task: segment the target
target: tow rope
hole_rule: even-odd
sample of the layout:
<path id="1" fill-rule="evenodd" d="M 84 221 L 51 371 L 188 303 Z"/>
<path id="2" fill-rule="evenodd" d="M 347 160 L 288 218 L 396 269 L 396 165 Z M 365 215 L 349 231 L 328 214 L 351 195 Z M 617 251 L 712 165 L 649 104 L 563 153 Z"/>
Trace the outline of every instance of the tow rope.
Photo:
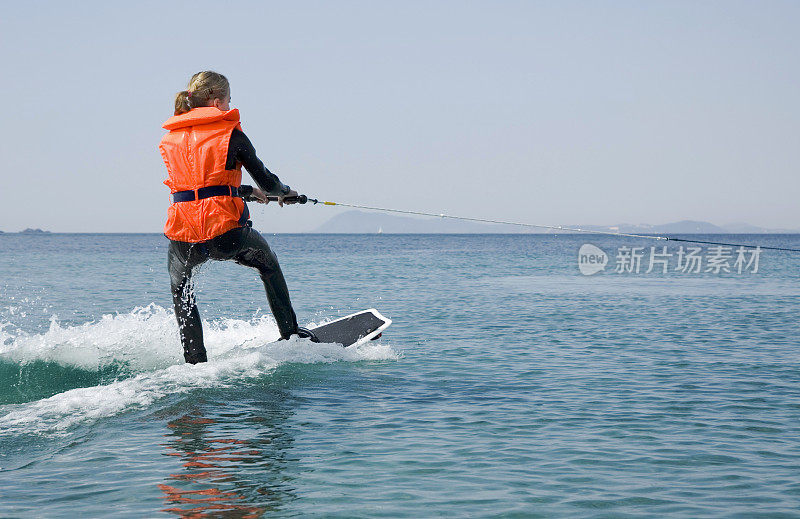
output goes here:
<path id="1" fill-rule="evenodd" d="M 591 234 L 649 239 L 654 240 L 679 242 L 736 247 L 759 247 L 765 250 L 770 250 L 792 252 L 800 252 L 800 249 L 770 246 L 688 239 L 659 235 L 652 235 L 585 229 L 577 227 L 559 226 L 468 217 L 445 214 L 377 207 L 320 200 L 307 197 L 306 195 L 299 195 L 295 197 L 284 197 L 284 202 L 304 204 L 309 202 L 329 206 L 337 206 L 382 212 L 434 217 L 464 221 L 507 225 L 530 228 L 546 229 L 560 231 Z M 278 201 L 280 198 L 269 196 L 269 201 Z"/>

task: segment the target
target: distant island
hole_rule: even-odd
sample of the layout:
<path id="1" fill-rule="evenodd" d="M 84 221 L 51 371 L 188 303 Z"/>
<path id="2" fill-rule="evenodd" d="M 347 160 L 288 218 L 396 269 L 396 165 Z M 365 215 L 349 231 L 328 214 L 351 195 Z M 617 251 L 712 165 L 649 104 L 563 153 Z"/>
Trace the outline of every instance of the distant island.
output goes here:
<path id="1" fill-rule="evenodd" d="M 444 218 L 424 217 L 408 217 L 353 210 L 338 214 L 311 232 L 316 233 L 369 234 L 415 234 L 419 233 L 442 234 L 471 234 L 494 233 L 516 234 L 521 233 L 565 234 L 571 231 L 520 227 L 509 225 L 468 222 Z M 721 226 L 701 221 L 684 220 L 678 222 L 656 225 L 623 223 L 611 226 L 585 225 L 578 224 L 566 226 L 594 231 L 647 234 L 739 234 L 800 233 L 800 229 L 767 229 L 744 223 L 735 223 Z"/>
<path id="2" fill-rule="evenodd" d="M 51 234 L 51 232 L 49 231 L 44 230 L 36 228 L 28 228 L 20 232 L 20 234 Z"/>

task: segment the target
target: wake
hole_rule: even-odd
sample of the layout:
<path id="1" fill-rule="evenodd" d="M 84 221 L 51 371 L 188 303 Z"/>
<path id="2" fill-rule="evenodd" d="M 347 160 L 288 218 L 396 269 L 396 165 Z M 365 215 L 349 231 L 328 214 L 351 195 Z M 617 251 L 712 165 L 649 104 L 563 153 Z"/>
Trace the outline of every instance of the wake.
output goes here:
<path id="1" fill-rule="evenodd" d="M 264 376 L 285 363 L 323 363 L 397 359 L 398 355 L 390 346 L 376 341 L 349 348 L 326 344 L 315 344 L 304 338 L 275 342 L 279 336 L 278 328 L 270 317 L 265 316 L 248 321 L 227 319 L 204 323 L 205 340 L 210 362 L 193 366 L 184 364 L 173 312 L 153 304 L 126 314 L 104 316 L 98 321 L 77 326 L 62 326 L 54 319 L 46 333 L 13 335 L 0 328 L 0 372 L 3 376 L 0 391 L 0 435 L 8 434 L 60 432 L 81 423 L 99 420 L 136 408 L 143 408 L 168 395 L 181 394 L 201 388 L 227 387 Z M 26 396 L 40 399 L 23 401 Z"/>

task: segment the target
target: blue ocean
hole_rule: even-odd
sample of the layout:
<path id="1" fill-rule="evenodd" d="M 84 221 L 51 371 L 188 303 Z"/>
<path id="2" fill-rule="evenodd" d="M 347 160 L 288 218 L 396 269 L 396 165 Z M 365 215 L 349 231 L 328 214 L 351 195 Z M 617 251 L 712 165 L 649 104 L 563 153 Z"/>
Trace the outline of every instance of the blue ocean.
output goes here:
<path id="1" fill-rule="evenodd" d="M 700 245 L 698 269 L 679 267 L 690 244 L 608 236 L 520 234 L 508 235 L 265 235 L 280 260 L 301 325 L 317 325 L 366 308 L 375 308 L 394 321 L 380 339 L 350 349 L 298 339 L 280 342 L 257 272 L 229 262 L 209 262 L 201 268 L 195 284 L 211 362 L 194 366 L 183 364 L 166 271 L 166 238 L 147 234 L 0 234 L 0 517 L 587 517 L 800 517 L 800 253 L 748 249 L 742 264 L 736 250 Z M 800 249 L 800 235 L 725 235 L 694 238 Z M 579 249 L 589 243 L 607 255 L 606 268 L 587 276 L 579 268 Z M 620 263 L 631 250 L 639 251 L 641 264 Z"/>

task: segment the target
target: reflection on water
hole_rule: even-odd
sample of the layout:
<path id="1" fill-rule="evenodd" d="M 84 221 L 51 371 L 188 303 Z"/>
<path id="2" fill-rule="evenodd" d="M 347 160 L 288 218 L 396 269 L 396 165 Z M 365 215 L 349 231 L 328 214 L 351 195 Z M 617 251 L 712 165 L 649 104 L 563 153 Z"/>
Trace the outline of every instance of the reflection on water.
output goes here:
<path id="1" fill-rule="evenodd" d="M 285 426 L 286 419 L 292 414 L 278 401 L 237 403 L 235 409 L 223 402 L 216 405 L 205 403 L 167 424 L 169 431 L 165 436 L 168 440 L 164 445 L 168 451 L 166 455 L 180 458 L 182 470 L 171 474 L 158 487 L 163 492 L 166 505 L 162 510 L 185 518 L 226 517 L 254 518 L 279 509 L 287 502 L 295 498 L 292 484 L 293 476 L 285 469 L 296 460 L 288 458 L 288 450 L 293 441 Z"/>

